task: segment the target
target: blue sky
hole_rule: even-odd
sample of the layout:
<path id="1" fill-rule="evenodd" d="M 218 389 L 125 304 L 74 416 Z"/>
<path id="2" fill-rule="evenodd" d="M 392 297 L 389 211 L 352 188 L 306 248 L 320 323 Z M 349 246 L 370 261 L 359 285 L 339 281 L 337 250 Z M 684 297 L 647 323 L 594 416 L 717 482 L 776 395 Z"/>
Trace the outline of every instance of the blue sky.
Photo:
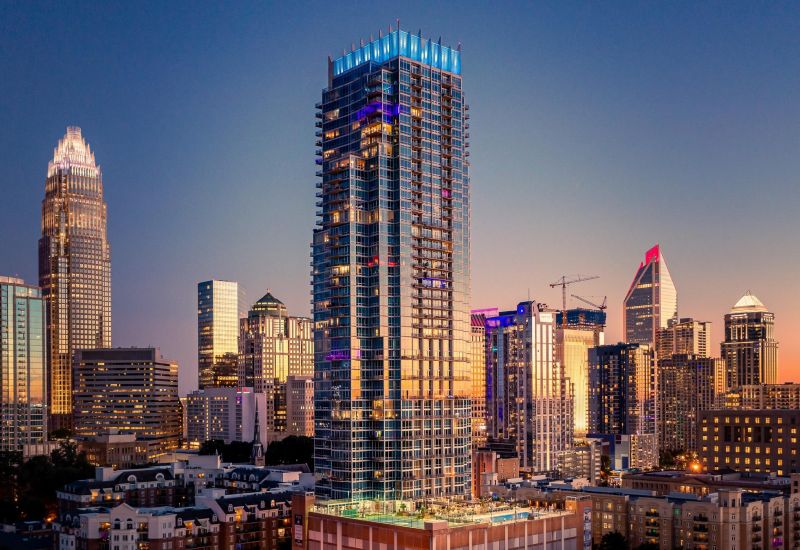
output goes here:
<path id="1" fill-rule="evenodd" d="M 403 27 L 463 47 L 464 86 L 471 109 L 472 248 L 473 306 L 511 307 L 529 295 L 557 306 L 561 295 L 546 285 L 564 273 L 597 274 L 602 278 L 574 287 L 574 294 L 609 295 L 609 341 L 619 338 L 620 302 L 646 249 L 660 241 L 678 289 L 680 314 L 714 321 L 715 341 L 722 335 L 722 315 L 749 288 L 776 313 L 781 349 L 781 379 L 800 378 L 800 320 L 800 222 L 797 215 L 800 199 L 800 5 L 788 3 L 655 3 L 299 2 L 293 3 L 3 2 L 0 6 L 0 229 L 0 272 L 37 280 L 36 252 L 47 160 L 67 125 L 81 125 L 104 170 L 112 251 L 114 345 L 156 345 L 181 363 L 183 391 L 196 384 L 196 282 L 213 277 L 240 280 L 251 303 L 269 288 L 297 314 L 309 313 L 309 243 L 314 222 L 314 107 L 327 80 L 326 58 L 400 20 Z"/>

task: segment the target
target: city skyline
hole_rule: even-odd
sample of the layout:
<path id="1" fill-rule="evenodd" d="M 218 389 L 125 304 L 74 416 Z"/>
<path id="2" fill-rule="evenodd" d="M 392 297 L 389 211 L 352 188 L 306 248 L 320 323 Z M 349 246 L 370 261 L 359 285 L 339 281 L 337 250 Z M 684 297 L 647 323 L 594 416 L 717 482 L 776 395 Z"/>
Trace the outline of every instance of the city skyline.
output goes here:
<path id="1" fill-rule="evenodd" d="M 723 327 L 723 316 L 748 288 L 776 314 L 776 339 L 781 342 L 778 381 L 800 377 L 800 347 L 791 336 L 800 326 L 800 298 L 793 285 L 800 263 L 791 235 L 797 234 L 795 179 L 796 107 L 784 104 L 797 88 L 768 63 L 770 49 L 785 47 L 791 23 L 778 21 L 780 9 L 758 14 L 739 6 L 737 17 L 705 13 L 712 38 L 700 38 L 701 24 L 695 23 L 685 45 L 666 49 L 681 10 L 703 14 L 703 8 L 678 6 L 660 23 L 634 9 L 644 26 L 626 38 L 611 15 L 539 7 L 537 24 L 526 13 L 517 24 L 503 13 L 488 22 L 490 31 L 507 24 L 509 40 L 523 48 L 526 39 L 514 33 L 527 23 L 541 32 L 534 48 L 508 60 L 526 63 L 540 78 L 534 81 L 516 73 L 535 102 L 512 89 L 510 98 L 496 101 L 511 76 L 491 62 L 503 53 L 481 36 L 481 26 L 460 14 L 447 24 L 431 23 L 438 11 L 401 8 L 403 27 L 442 34 L 448 44 L 465 43 L 473 131 L 472 308 L 515 302 L 524 294 L 558 308 L 558 292 L 545 286 L 563 273 L 592 273 L 602 278 L 573 287 L 578 295 L 609 295 L 607 344 L 621 340 L 621 303 L 635 262 L 656 241 L 663 247 L 680 294 L 679 313 Z M 45 159 L 67 125 L 81 126 L 108 177 L 109 239 L 114 245 L 114 345 L 156 345 L 181 365 L 181 394 L 196 384 L 196 283 L 213 277 L 241 282 L 249 304 L 271 288 L 285 300 L 291 315 L 309 315 L 308 244 L 313 215 L 312 109 L 323 83 L 324 55 L 337 55 L 343 43 L 394 24 L 395 12 L 355 17 L 333 33 L 318 32 L 290 60 L 262 58 L 282 37 L 265 37 L 250 26 L 217 57 L 192 55 L 178 47 L 161 64 L 152 59 L 128 66 L 139 79 L 153 72 L 157 85 L 138 100 L 121 90 L 127 76 L 114 73 L 111 53 L 91 54 L 77 45 L 60 53 L 73 68 L 82 55 L 94 55 L 121 119 L 111 118 L 112 104 L 81 101 L 97 78 L 88 73 L 58 93 L 39 91 L 26 99 L 8 85 L 13 79 L 29 91 L 43 78 L 25 67 L 55 54 L 47 48 L 0 61 L 0 68 L 12 77 L 0 87 L 10 100 L 0 113 L 11 122 L 0 140 L 2 158 L 9 167 L 0 184 L 8 197 L 0 206 L 11 245 L 0 250 L 0 274 L 20 276 L 35 285 L 39 203 Z M 175 84 L 184 62 L 197 67 L 204 78 L 222 71 L 236 86 L 213 87 L 176 115 L 165 113 L 185 91 Z M 635 57 L 644 75 L 627 72 L 617 60 L 590 69 L 591 62 L 643 40 L 647 30 L 663 33 Z M 756 17 L 769 21 L 772 35 L 759 28 L 753 51 L 736 50 L 745 67 L 722 59 L 736 39 L 752 31 Z M 259 94 L 268 75 L 288 76 L 294 64 L 303 65 L 296 100 L 268 84 L 265 101 Z M 541 26 L 563 19 L 577 22 L 578 46 L 566 45 Z M 38 35 L 32 13 L 1 42 L 19 48 Z M 674 101 L 644 82 L 657 69 L 679 81 Z M 504 239 L 503 255 L 515 259 L 515 267 L 498 285 L 495 248 Z M 195 116 L 214 112 L 220 101 L 240 97 L 247 107 L 195 122 Z M 210 23 L 198 15 L 180 33 L 195 44 Z M 715 62 L 719 73 L 704 80 L 705 93 L 688 85 Z M 534 237 L 573 224 L 554 246 Z M 763 232 L 754 236 L 738 228 L 759 218 Z M 168 46 L 164 28 L 147 31 L 157 45 Z M 746 82 L 765 78 L 764 89 L 754 85 L 724 86 L 743 76 Z M 47 15 L 78 24 L 78 15 L 54 10 Z M 714 332 L 709 354 L 718 356 L 722 329 Z M 302 33 L 321 29 L 322 23 L 297 22 Z M 784 56 L 779 72 L 792 73 L 793 56 Z M 280 8 L 274 15 L 295 20 L 293 8 Z M 719 29 L 733 19 L 732 38 L 722 37 Z M 675 53 L 685 66 L 666 63 L 664 53 Z M 149 104 L 158 85 L 166 88 L 161 101 Z M 660 200 L 659 212 L 641 207 L 649 199 Z M 166 116 L 163 132 L 153 132 L 158 116 Z M 295 121 L 276 113 L 284 102 Z M 599 18 L 597 31 L 589 29 L 589 14 Z M 85 18 L 111 16 L 99 8 Z M 593 147 L 591 140 L 606 140 L 610 147 Z M 240 62 L 223 71 L 229 55 Z M 594 95 L 575 91 L 591 83 Z M 179 6 L 170 12 L 173 20 L 184 14 Z M 115 53 L 122 45 L 112 40 L 108 50 Z M 144 19 L 133 17 L 133 29 L 139 29 Z M 248 121 L 259 117 L 273 128 Z M 749 139 L 734 130 L 750 129 Z M 588 52 L 596 40 L 599 53 Z"/>

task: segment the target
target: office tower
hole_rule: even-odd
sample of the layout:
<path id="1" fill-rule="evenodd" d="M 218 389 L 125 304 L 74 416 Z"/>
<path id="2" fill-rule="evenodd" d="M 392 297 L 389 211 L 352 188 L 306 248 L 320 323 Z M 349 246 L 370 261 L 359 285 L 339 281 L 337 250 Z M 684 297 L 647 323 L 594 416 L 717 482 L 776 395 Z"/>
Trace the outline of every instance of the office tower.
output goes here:
<path id="1" fill-rule="evenodd" d="M 691 318 L 673 318 L 667 320 L 667 327 L 658 330 L 656 354 L 658 358 L 665 358 L 675 355 L 693 355 L 699 357 L 708 357 L 711 338 L 711 322 L 703 321 L 697 321 Z"/>
<path id="2" fill-rule="evenodd" d="M 643 343 L 652 346 L 656 344 L 659 329 L 668 327 L 668 320 L 677 316 L 677 292 L 666 263 L 658 244 L 646 252 L 645 259 L 640 265 L 623 303 L 623 332 L 627 343 Z"/>
<path id="3" fill-rule="evenodd" d="M 660 450 L 683 451 L 698 451 L 697 427 L 700 412 L 714 408 L 715 401 L 721 392 L 721 382 L 724 376 L 724 362 L 718 358 L 711 358 L 697 355 L 675 354 L 658 360 L 659 386 L 659 396 L 658 400 L 659 410 L 659 446 Z"/>
<path id="4" fill-rule="evenodd" d="M 152 460 L 179 447 L 182 434 L 182 412 L 178 394 L 178 363 L 162 358 L 157 348 L 111 348 L 78 350 L 75 356 L 74 420 L 77 437 L 93 438 L 106 433 L 134 433 L 138 441 L 148 444 L 148 456 Z"/>
<path id="5" fill-rule="evenodd" d="M 266 408 L 262 419 L 268 434 L 268 440 L 280 439 L 288 435 L 287 426 L 288 404 L 287 381 L 290 376 L 314 377 L 312 322 L 309 318 L 289 316 L 285 305 L 268 291 L 250 310 L 245 318 L 240 319 L 240 331 L 238 377 L 240 386 L 253 387 L 255 391 L 266 395 Z"/>
<path id="6" fill-rule="evenodd" d="M 74 352 L 79 349 L 111 346 L 111 283 L 110 250 L 106 232 L 107 212 L 103 194 L 102 173 L 89 146 L 84 139 L 79 127 L 68 127 L 65 136 L 60 140 L 48 165 L 45 194 L 42 204 L 42 235 L 39 241 L 39 286 L 48 305 L 47 327 L 48 397 L 51 430 L 70 427 L 72 408 L 72 362 Z"/>
<path id="7" fill-rule="evenodd" d="M 636 441 L 632 440 L 629 467 L 643 467 L 657 465 L 658 461 L 658 418 L 658 371 L 653 349 L 648 344 L 621 343 L 614 345 L 599 346 L 590 350 L 589 357 L 590 372 L 589 379 L 589 434 L 616 436 L 636 436 Z"/>
<path id="8" fill-rule="evenodd" d="M 198 366 L 199 388 L 236 386 L 238 381 L 237 373 L 238 357 L 239 316 L 238 309 L 238 283 L 232 281 L 210 280 L 198 283 Z"/>
<path id="9" fill-rule="evenodd" d="M 318 217 L 313 239 L 313 306 L 315 329 L 316 424 L 315 471 L 318 477 L 317 495 L 332 498 L 408 498 L 470 495 L 471 412 L 469 288 L 469 189 L 467 153 L 467 112 L 462 91 L 461 52 L 397 29 L 328 63 L 328 84 L 318 105 L 319 149 Z"/>
<path id="10" fill-rule="evenodd" d="M 313 376 L 288 376 L 286 386 L 286 434 L 290 435 L 310 437 L 314 437 L 314 385 Z"/>
<path id="11" fill-rule="evenodd" d="M 556 359 L 562 366 L 565 377 L 571 382 L 574 401 L 574 432 L 576 437 L 584 437 L 588 432 L 588 403 L 589 395 L 588 384 L 589 370 L 588 359 L 589 349 L 605 344 L 604 339 L 604 330 L 606 319 L 605 311 L 580 308 L 567 310 L 565 320 L 561 311 L 556 314 Z"/>
<path id="12" fill-rule="evenodd" d="M 732 389 L 742 385 L 773 384 L 777 383 L 778 357 L 778 343 L 774 335 L 774 314 L 770 312 L 758 298 L 748 292 L 738 301 L 724 318 L 725 328 L 724 340 L 721 344 L 721 355 L 726 363 L 726 389 Z"/>
<path id="13" fill-rule="evenodd" d="M 211 440 L 221 440 L 228 444 L 234 441 L 247 442 L 254 440 L 257 409 L 263 416 L 266 406 L 264 394 L 254 392 L 252 388 L 222 387 L 208 387 L 191 393 L 187 397 L 187 442 L 194 447 L 199 447 L 203 442 Z M 259 436 L 263 442 L 267 437 L 266 428 L 261 423 Z"/>
<path id="14" fill-rule="evenodd" d="M 545 305 L 535 302 L 521 302 L 516 310 L 503 312 L 486 320 L 487 358 L 487 422 L 488 434 L 491 439 L 514 441 L 520 461 L 520 468 L 532 472 L 549 472 L 556 470 L 556 454 L 571 446 L 573 437 L 572 398 L 568 381 L 555 357 L 555 312 L 545 310 Z"/>
<path id="15" fill-rule="evenodd" d="M 485 323 L 487 316 L 496 316 L 499 311 L 495 308 L 489 309 L 473 310 L 471 315 L 470 365 L 472 384 L 472 438 L 473 448 L 483 447 L 487 441 L 486 408 L 486 373 L 487 363 Z"/>
<path id="16" fill-rule="evenodd" d="M 21 279 L 0 276 L 0 418 L 0 452 L 21 451 L 24 446 L 44 443 L 47 438 L 46 335 L 46 305 L 38 287 L 26 285 Z"/>

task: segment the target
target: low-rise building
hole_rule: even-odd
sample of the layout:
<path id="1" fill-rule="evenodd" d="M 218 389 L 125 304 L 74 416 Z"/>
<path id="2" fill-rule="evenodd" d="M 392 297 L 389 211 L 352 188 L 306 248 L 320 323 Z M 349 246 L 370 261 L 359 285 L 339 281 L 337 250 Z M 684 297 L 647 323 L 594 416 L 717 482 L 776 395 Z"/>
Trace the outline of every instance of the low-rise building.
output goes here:
<path id="1" fill-rule="evenodd" d="M 622 475 L 622 487 L 626 488 L 652 491 L 659 496 L 664 496 L 676 493 L 692 494 L 698 496 L 703 497 L 722 489 L 741 488 L 748 491 L 778 491 L 788 494 L 790 489 L 790 477 L 776 477 L 765 474 L 752 474 L 738 472 L 731 470 L 721 470 L 716 472 L 694 473 L 682 471 L 660 471 L 633 473 L 627 473 Z"/>
<path id="2" fill-rule="evenodd" d="M 296 493 L 291 501 L 294 521 L 293 548 L 312 550 L 357 550 L 371 548 L 414 550 L 447 549 L 451 550 L 486 549 L 520 550 L 528 548 L 587 548 L 591 546 L 591 500 L 580 495 L 565 500 L 559 508 L 543 508 L 499 502 L 471 504 L 451 502 L 361 501 L 357 502 L 333 501 L 315 503 L 313 494 Z"/>
<path id="3" fill-rule="evenodd" d="M 603 441 L 598 439 L 588 439 L 581 441 L 576 441 L 572 448 L 562 451 L 557 454 L 558 475 L 563 478 L 587 478 L 592 485 L 597 484 L 601 474 Z"/>
<path id="4" fill-rule="evenodd" d="M 86 453 L 87 460 L 92 464 L 103 467 L 128 468 L 138 465 L 145 464 L 149 461 L 149 445 L 145 442 L 137 440 L 136 435 L 131 433 L 121 433 L 115 432 L 81 438 L 78 442 L 79 450 Z"/>

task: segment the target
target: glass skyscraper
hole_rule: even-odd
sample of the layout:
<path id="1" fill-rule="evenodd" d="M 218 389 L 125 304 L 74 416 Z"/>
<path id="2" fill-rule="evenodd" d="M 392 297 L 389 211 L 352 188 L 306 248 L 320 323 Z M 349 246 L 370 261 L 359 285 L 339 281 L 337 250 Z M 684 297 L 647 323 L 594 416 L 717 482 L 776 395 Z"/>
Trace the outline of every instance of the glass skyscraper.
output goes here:
<path id="1" fill-rule="evenodd" d="M 238 282 L 215 280 L 198 283 L 198 366 L 199 388 L 229 386 L 236 386 L 238 381 L 237 376 L 239 324 L 239 291 Z"/>
<path id="2" fill-rule="evenodd" d="M 0 276 L 0 418 L 0 452 L 20 451 L 25 444 L 44 444 L 47 435 L 46 336 L 46 308 L 39 287 L 25 285 L 21 279 Z"/>
<path id="3" fill-rule="evenodd" d="M 392 498 L 410 499 L 431 496 L 469 497 L 471 490 L 471 407 L 469 287 L 469 187 L 467 153 L 467 110 L 462 92 L 461 51 L 397 29 L 328 63 L 328 85 L 318 106 L 318 217 L 313 239 L 313 309 L 315 328 L 315 470 L 318 476 L 317 495 L 339 499 Z"/>
<path id="4" fill-rule="evenodd" d="M 68 127 L 65 136 L 60 140 L 48 167 L 45 195 L 42 205 L 42 236 L 39 242 L 39 285 L 48 304 L 47 346 L 49 367 L 49 411 L 52 420 L 50 429 L 70 427 L 72 411 L 72 362 L 74 352 L 79 349 L 111 346 L 111 286 L 110 247 L 106 235 L 107 208 L 103 196 L 102 173 L 89 146 L 78 127 Z"/>
<path id="5" fill-rule="evenodd" d="M 560 364 L 566 377 L 572 385 L 572 390 L 574 401 L 574 433 L 576 437 L 585 437 L 588 432 L 589 366 L 588 362 L 589 352 L 591 348 L 605 344 L 604 331 L 606 320 L 605 311 L 577 308 L 566 311 L 566 320 L 563 312 L 557 312 L 556 317 L 556 359 Z"/>
<path id="6" fill-rule="evenodd" d="M 546 310 L 543 304 L 535 302 L 520 302 L 516 309 L 486 319 L 487 370 L 486 381 L 487 400 L 486 407 L 488 437 L 493 440 L 510 442 L 517 451 L 520 468 L 530 473 L 542 473 L 556 470 L 556 455 L 573 445 L 573 400 L 570 381 L 565 378 L 563 367 L 556 359 L 555 312 Z"/>
<path id="7" fill-rule="evenodd" d="M 625 298 L 623 306 L 623 329 L 626 343 L 642 343 L 655 347 L 659 329 L 667 328 L 669 320 L 676 317 L 678 311 L 677 292 L 666 263 L 658 244 L 646 252 L 645 259 L 640 265 Z"/>

